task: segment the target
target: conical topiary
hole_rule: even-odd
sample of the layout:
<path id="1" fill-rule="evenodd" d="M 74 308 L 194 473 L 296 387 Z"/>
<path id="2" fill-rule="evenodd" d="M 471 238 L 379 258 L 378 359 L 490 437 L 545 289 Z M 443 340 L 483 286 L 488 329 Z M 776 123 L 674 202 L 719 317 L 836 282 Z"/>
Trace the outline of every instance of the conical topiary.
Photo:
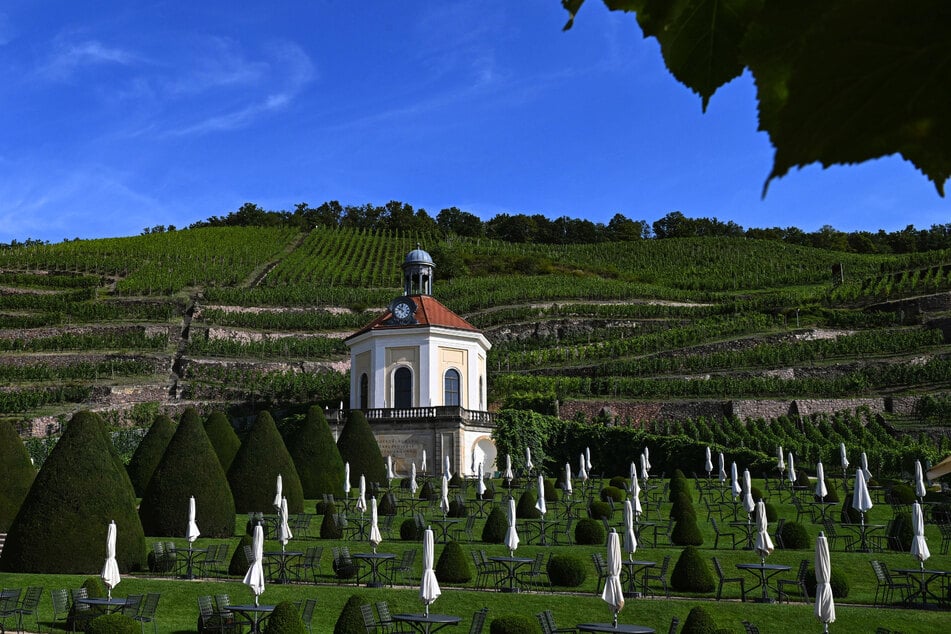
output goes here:
<path id="1" fill-rule="evenodd" d="M 253 546 L 253 539 L 251 535 L 245 533 L 241 538 L 233 553 L 230 561 L 228 570 L 230 575 L 235 576 L 242 576 L 249 570 L 250 563 L 245 555 L 245 550 L 244 546 Z"/>
<path id="2" fill-rule="evenodd" d="M 450 583 L 465 583 L 471 580 L 472 576 L 471 570 L 468 560 L 468 555 L 462 549 L 458 542 L 453 540 L 446 544 L 441 553 L 434 568 L 435 575 L 438 581 Z"/>
<path id="3" fill-rule="evenodd" d="M 699 546 L 703 544 L 703 536 L 697 524 L 696 516 L 692 509 L 683 513 L 680 519 L 676 521 L 671 532 L 670 540 L 672 544 L 682 546 Z"/>
<path id="4" fill-rule="evenodd" d="M 197 411 L 188 407 L 182 414 L 179 425 L 167 447 L 164 455 L 155 470 L 142 498 L 139 513 L 145 533 L 150 536 L 184 536 L 188 520 L 189 498 L 194 496 L 196 504 L 196 522 L 203 537 L 233 537 L 235 529 L 235 505 L 226 475 L 208 438 Z"/>
<path id="5" fill-rule="evenodd" d="M 337 446 L 342 460 L 350 464 L 351 479 L 358 480 L 360 473 L 364 475 L 367 482 L 386 482 L 386 466 L 377 442 L 363 413 L 358 410 L 351 410 L 337 442 Z"/>
<path id="6" fill-rule="evenodd" d="M 305 634 L 307 631 L 301 618 L 296 605 L 289 601 L 283 601 L 276 606 L 267 621 L 267 624 L 264 630 L 264 634 Z"/>
<path id="7" fill-rule="evenodd" d="M 21 439 L 10 423 L 6 421 L 0 421 L 0 483 L 4 483 L 0 487 L 0 533 L 6 533 L 28 493 L 36 475 L 36 471 L 32 463 L 28 452 Z"/>
<path id="8" fill-rule="evenodd" d="M 342 539 L 342 531 L 335 518 L 336 510 L 335 504 L 329 502 L 324 508 L 324 513 L 321 524 L 319 534 L 321 539 Z"/>
<path id="9" fill-rule="evenodd" d="M 715 581 L 705 558 L 701 556 L 700 551 L 694 546 L 687 546 L 682 551 L 672 571 L 670 581 L 673 588 L 680 591 L 689 592 L 712 592 L 715 588 Z"/>
<path id="10" fill-rule="evenodd" d="M 287 500 L 289 513 L 302 513 L 304 505 L 303 493 L 296 468 L 271 416 L 267 411 L 261 411 L 237 454 L 228 472 L 228 478 L 233 494 L 237 512 L 242 513 L 261 511 L 269 512 L 273 509 L 277 476 L 282 476 L 282 491 Z"/>
<path id="11" fill-rule="evenodd" d="M 717 626 L 711 615 L 701 606 L 695 606 L 688 614 L 687 618 L 681 630 L 681 634 L 716 634 L 717 630 Z"/>
<path id="12" fill-rule="evenodd" d="M 205 431 L 215 451 L 223 470 L 227 473 L 235 456 L 240 448 L 241 442 L 234 430 L 233 426 L 225 413 L 218 411 L 210 413 L 204 424 Z"/>
<path id="13" fill-rule="evenodd" d="M 508 527 L 508 520 L 505 514 L 500 507 L 496 505 L 491 510 L 485 521 L 482 534 L 482 541 L 489 543 L 503 543 Z"/>
<path id="14" fill-rule="evenodd" d="M 162 414 L 155 417 L 152 424 L 133 454 L 126 468 L 137 496 L 142 496 L 155 469 L 161 460 L 167 446 L 175 432 L 175 423 L 166 415 Z"/>
<path id="15" fill-rule="evenodd" d="M 101 571 L 104 559 L 107 525 L 114 520 L 117 526 L 116 557 L 121 572 L 144 568 L 146 556 L 143 530 L 136 511 L 136 498 L 124 468 L 118 466 L 110 450 L 111 444 L 104 433 L 102 421 L 87 410 L 73 416 L 34 482 L 8 532 L 0 562 L 0 571 L 28 573 L 91 573 Z"/>
<path id="16" fill-rule="evenodd" d="M 360 594 L 355 594 L 350 596 L 342 609 L 334 627 L 334 634 L 366 634 L 366 629 L 361 610 L 361 606 L 370 602 L 367 598 Z"/>
<path id="17" fill-rule="evenodd" d="M 320 499 L 323 494 L 332 494 L 338 498 L 346 496 L 343 490 L 344 464 L 333 438 L 332 433 L 321 408 L 317 406 L 311 406 L 305 419 L 287 439 L 287 447 L 299 475 L 305 499 Z"/>
<path id="18" fill-rule="evenodd" d="M 522 519 L 537 519 L 541 517 L 541 512 L 536 508 L 537 498 L 535 490 L 531 489 L 525 489 L 520 496 L 516 508 L 516 517 Z"/>

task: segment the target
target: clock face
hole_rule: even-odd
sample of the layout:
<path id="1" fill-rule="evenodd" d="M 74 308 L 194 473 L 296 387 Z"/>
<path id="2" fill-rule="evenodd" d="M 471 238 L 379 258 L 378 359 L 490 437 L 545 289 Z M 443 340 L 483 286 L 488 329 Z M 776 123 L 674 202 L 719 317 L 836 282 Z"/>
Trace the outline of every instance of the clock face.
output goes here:
<path id="1" fill-rule="evenodd" d="M 414 323 L 413 316 L 416 310 L 416 306 L 412 299 L 405 296 L 394 301 L 391 307 L 392 316 L 392 321 L 397 324 L 407 324 Z"/>
<path id="2" fill-rule="evenodd" d="M 398 302 L 394 307 L 393 312 L 394 316 L 401 320 L 406 319 L 411 315 L 411 308 L 407 303 L 403 302 Z"/>

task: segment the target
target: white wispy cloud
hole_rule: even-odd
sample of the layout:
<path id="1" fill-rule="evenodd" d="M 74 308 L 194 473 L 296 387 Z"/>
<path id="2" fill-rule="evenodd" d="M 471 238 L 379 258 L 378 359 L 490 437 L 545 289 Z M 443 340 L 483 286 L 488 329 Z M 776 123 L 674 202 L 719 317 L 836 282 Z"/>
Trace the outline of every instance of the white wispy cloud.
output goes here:
<path id="1" fill-rule="evenodd" d="M 39 74 L 44 77 L 58 80 L 67 79 L 80 69 L 86 67 L 108 65 L 129 66 L 138 61 L 139 57 L 131 51 L 118 47 L 108 45 L 96 39 L 83 39 L 75 40 L 69 35 L 58 38 L 53 46 L 53 50 L 49 56 L 39 68 Z"/>

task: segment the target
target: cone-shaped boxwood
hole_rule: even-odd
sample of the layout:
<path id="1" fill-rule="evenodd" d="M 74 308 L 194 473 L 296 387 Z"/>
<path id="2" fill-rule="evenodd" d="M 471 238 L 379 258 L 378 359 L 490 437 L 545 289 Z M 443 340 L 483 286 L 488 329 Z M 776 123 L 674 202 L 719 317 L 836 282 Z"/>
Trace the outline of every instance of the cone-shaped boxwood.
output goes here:
<path id="1" fill-rule="evenodd" d="M 687 592 L 697 592 L 704 593 L 714 591 L 715 584 L 712 574 L 705 558 L 701 556 L 700 552 L 695 546 L 687 546 L 681 553 L 671 573 L 671 586 L 677 590 Z"/>
<path id="2" fill-rule="evenodd" d="M 267 621 L 266 627 L 264 630 L 264 634 L 305 634 L 307 631 L 295 605 L 289 601 L 283 601 L 276 606 Z"/>
<path id="3" fill-rule="evenodd" d="M 236 512 L 243 513 L 259 511 L 269 512 L 273 510 L 277 476 L 282 475 L 282 491 L 287 500 L 289 513 L 303 513 L 304 501 L 300 480 L 294 464 L 271 416 L 267 411 L 261 411 L 237 454 L 227 474 L 234 497 Z"/>
<path id="4" fill-rule="evenodd" d="M 362 615 L 361 606 L 370 602 L 367 598 L 360 594 L 355 594 L 350 596 L 342 609 L 334 627 L 334 634 L 366 634 L 366 627 Z"/>
<path id="5" fill-rule="evenodd" d="M 695 606 L 689 613 L 680 634 L 716 634 L 717 630 L 717 626 L 711 615 L 701 606 Z"/>
<path id="6" fill-rule="evenodd" d="M 116 556 L 121 572 L 143 569 L 146 558 L 144 534 L 136 510 L 136 498 L 124 468 L 118 466 L 110 451 L 110 443 L 104 432 L 102 422 L 90 412 L 82 411 L 74 415 L 41 469 L 8 532 L 0 563 L 0 570 L 12 572 L 59 573 L 84 573 L 101 570 L 105 556 L 105 540 L 109 521 L 117 523 L 117 543 Z"/>
<path id="7" fill-rule="evenodd" d="M 420 486 L 419 491 L 419 500 L 430 500 L 434 494 L 433 486 L 431 482 L 427 480 Z"/>
<path id="8" fill-rule="evenodd" d="M 195 408 L 187 408 L 182 414 L 178 427 L 168 445 L 164 455 L 156 468 L 141 500 L 139 514 L 146 536 L 184 536 L 188 521 L 189 498 L 194 496 L 196 504 L 196 522 L 203 537 L 232 537 L 235 530 L 235 505 L 227 479 Z"/>
<path id="9" fill-rule="evenodd" d="M 415 520 L 411 518 L 403 520 L 400 526 L 400 538 L 404 541 L 415 541 L 421 538 L 419 534 Z"/>
<path id="10" fill-rule="evenodd" d="M 205 430 L 223 469 L 227 473 L 235 456 L 240 448 L 241 442 L 234 430 L 233 426 L 225 413 L 218 411 L 211 413 L 204 423 Z"/>
<path id="11" fill-rule="evenodd" d="M 344 463 L 349 462 L 351 477 L 358 482 L 360 473 L 364 475 L 367 482 L 386 482 L 386 466 L 377 442 L 363 412 L 356 410 L 351 410 L 337 442 L 337 447 Z"/>
<path id="12" fill-rule="evenodd" d="M 680 519 L 675 522 L 670 539 L 673 545 L 688 546 L 699 546 L 703 544 L 703 536 L 697 524 L 696 517 L 692 510 L 682 514 Z"/>
<path id="13" fill-rule="evenodd" d="M 544 479 L 544 494 L 546 503 L 553 503 L 559 501 L 559 493 L 553 481 L 549 479 Z"/>
<path id="14" fill-rule="evenodd" d="M 540 511 L 536 507 L 537 499 L 536 490 L 530 488 L 523 491 L 518 500 L 516 510 L 516 518 L 537 519 L 541 517 Z"/>
<path id="15" fill-rule="evenodd" d="M 438 581 L 450 583 L 465 583 L 471 580 L 472 574 L 467 555 L 456 541 L 450 541 L 442 551 L 434 568 L 434 571 Z"/>
<path id="16" fill-rule="evenodd" d="M 606 537 L 602 521 L 589 518 L 582 518 L 577 523 L 575 529 L 575 542 L 579 545 L 601 545 L 605 543 Z"/>
<path id="17" fill-rule="evenodd" d="M 577 587 L 584 583 L 586 576 L 586 569 L 584 560 L 572 554 L 553 554 L 549 559 L 547 563 L 547 571 L 551 585 L 566 587 Z"/>
<path id="18" fill-rule="evenodd" d="M 175 423 L 166 415 L 162 414 L 157 416 L 134 452 L 126 468 L 137 496 L 142 496 L 155 469 L 159 463 L 175 431 Z"/>
<path id="19" fill-rule="evenodd" d="M 482 541 L 489 543 L 503 543 L 508 527 L 508 520 L 505 514 L 499 506 L 494 505 L 486 519 L 482 534 Z"/>
<path id="20" fill-rule="evenodd" d="M 3 484 L 0 488 L 0 534 L 7 531 L 28 493 L 36 475 L 28 453 L 21 439 L 10 423 L 6 421 L 0 421 L 0 480 Z"/>
<path id="21" fill-rule="evenodd" d="M 306 417 L 293 433 L 287 439 L 286 444 L 300 478 L 304 499 L 320 499 L 323 494 L 332 494 L 339 499 L 345 496 L 343 489 L 344 465 L 321 407 L 311 406 Z"/>
<path id="22" fill-rule="evenodd" d="M 911 513 L 906 511 L 902 511 L 895 514 L 893 521 L 888 529 L 888 543 L 891 550 L 906 551 L 910 549 L 913 537 L 913 533 L 911 517 Z"/>
<path id="23" fill-rule="evenodd" d="M 245 534 L 241 538 L 233 554 L 229 563 L 229 574 L 233 576 L 243 576 L 249 570 L 250 563 L 245 555 L 245 551 L 244 546 L 253 546 L 253 539 L 251 535 Z"/>
<path id="24" fill-rule="evenodd" d="M 329 503 L 324 506 L 324 513 L 320 528 L 320 538 L 325 539 L 342 539 L 342 532 L 335 519 L 336 509 L 335 504 Z"/>

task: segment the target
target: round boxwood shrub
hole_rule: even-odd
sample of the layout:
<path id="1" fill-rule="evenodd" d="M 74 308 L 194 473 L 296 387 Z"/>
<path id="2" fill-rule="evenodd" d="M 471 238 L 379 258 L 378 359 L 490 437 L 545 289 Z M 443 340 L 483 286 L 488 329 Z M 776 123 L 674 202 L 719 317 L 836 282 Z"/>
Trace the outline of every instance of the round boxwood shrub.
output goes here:
<path id="1" fill-rule="evenodd" d="M 236 512 L 243 513 L 273 510 L 277 476 L 282 475 L 282 491 L 287 500 L 289 514 L 303 513 L 304 499 L 301 484 L 293 461 L 269 412 L 261 411 L 226 474 L 233 493 Z"/>
<path id="2" fill-rule="evenodd" d="M 582 518 L 577 523 L 575 527 L 575 543 L 578 545 L 601 545 L 605 543 L 606 537 L 603 524 L 600 520 L 596 520 L 591 518 Z"/>
<path id="3" fill-rule="evenodd" d="M 8 531 L 0 562 L 0 570 L 7 572 L 70 574 L 101 570 L 105 556 L 105 541 L 108 524 L 114 520 L 118 526 L 116 556 L 120 571 L 141 570 L 146 564 L 145 537 L 136 509 L 136 497 L 124 467 L 116 463 L 102 420 L 89 411 L 80 411 L 66 424 L 64 432 L 44 463 Z"/>
<path id="4" fill-rule="evenodd" d="M 889 547 L 893 550 L 905 552 L 910 550 L 911 545 L 914 533 L 912 528 L 911 513 L 902 511 L 896 514 L 889 528 L 888 535 L 888 539 Z"/>
<path id="5" fill-rule="evenodd" d="M 88 598 L 102 598 L 107 596 L 107 591 L 105 585 L 100 577 L 86 577 L 83 582 L 82 587 L 86 589 Z"/>
<path id="6" fill-rule="evenodd" d="M 752 497 L 754 501 L 758 501 L 762 499 L 765 499 L 763 495 L 761 490 L 755 485 L 751 485 L 750 489 Z"/>
<path id="7" fill-rule="evenodd" d="M 537 519 L 541 517 L 540 511 L 536 508 L 537 498 L 535 489 L 530 488 L 523 491 L 518 500 L 516 508 L 516 517 L 520 519 Z"/>
<path id="8" fill-rule="evenodd" d="M 324 416 L 322 408 L 318 406 L 311 406 L 305 418 L 287 438 L 286 446 L 300 478 L 304 499 L 319 499 L 325 494 L 331 494 L 339 498 L 345 495 L 343 488 L 344 464 L 333 438 L 331 430 Z"/>
<path id="9" fill-rule="evenodd" d="M 175 423 L 166 415 L 162 414 L 155 418 L 148 431 L 140 442 L 126 467 L 136 495 L 140 497 L 143 495 L 155 469 L 158 465 L 169 443 L 175 432 Z"/>
<path id="10" fill-rule="evenodd" d="M 370 601 L 361 594 L 352 594 L 343 607 L 334 627 L 334 634 L 366 634 L 366 629 L 361 610 L 362 605 L 370 603 Z"/>
<path id="11" fill-rule="evenodd" d="M 227 479 L 195 408 L 188 408 L 183 412 L 178 426 L 142 497 L 139 514 L 145 534 L 151 536 L 169 536 L 184 535 L 188 520 L 189 497 L 194 496 L 196 503 L 196 522 L 203 537 L 232 537 L 235 531 L 235 505 Z"/>
<path id="12" fill-rule="evenodd" d="M 322 519 L 320 529 L 320 539 L 342 539 L 342 531 L 335 520 L 336 506 L 332 503 L 327 503 L 324 508 L 325 512 Z"/>
<path id="13" fill-rule="evenodd" d="M 786 522 L 783 527 L 781 533 L 782 541 L 786 549 L 797 550 L 802 550 L 809 549 L 811 545 L 811 541 L 807 532 L 804 526 L 796 522 Z"/>
<path id="14" fill-rule="evenodd" d="M 361 473 L 365 476 L 367 482 L 386 482 L 386 464 L 374 435 L 362 411 L 358 410 L 351 410 L 348 414 L 347 420 L 340 434 L 337 445 L 342 461 L 350 464 L 350 473 L 358 479 Z"/>
<path id="15" fill-rule="evenodd" d="M 682 515 L 681 519 L 676 521 L 670 536 L 672 544 L 682 546 L 699 546 L 703 544 L 703 536 L 698 526 L 695 514 L 691 511 Z"/>
<path id="16" fill-rule="evenodd" d="M 501 507 L 496 505 L 491 510 L 486 519 L 482 534 L 482 541 L 489 543 L 494 543 L 498 544 L 503 542 L 508 528 L 508 520 L 505 513 L 502 511 Z"/>
<path id="17" fill-rule="evenodd" d="M 907 484 L 897 483 L 892 485 L 889 491 L 889 499 L 890 503 L 902 505 L 912 505 L 917 499 L 913 488 Z"/>
<path id="18" fill-rule="evenodd" d="M 244 546 L 253 546 L 253 539 L 251 535 L 245 534 L 241 538 L 231 557 L 228 570 L 230 575 L 235 576 L 244 576 L 251 564 L 245 556 L 245 552 Z"/>
<path id="19" fill-rule="evenodd" d="M 848 598 L 849 586 L 847 577 L 841 569 L 832 566 L 831 573 L 830 582 L 834 598 L 839 599 Z M 810 567 L 807 572 L 805 580 L 806 587 L 811 597 L 815 598 L 817 582 L 814 568 Z"/>
<path id="20" fill-rule="evenodd" d="M 673 588 L 679 591 L 705 593 L 712 592 L 715 588 L 715 582 L 706 559 L 702 557 L 699 550 L 694 546 L 687 546 L 682 551 L 672 571 L 670 581 Z"/>
<path id="21" fill-rule="evenodd" d="M 492 620 L 489 629 L 490 634 L 541 634 L 541 629 L 537 619 L 526 615 L 503 615 Z"/>
<path id="22" fill-rule="evenodd" d="M 624 490 L 629 486 L 629 479 L 622 476 L 613 476 L 609 482 L 609 486 L 617 488 Z"/>
<path id="23" fill-rule="evenodd" d="M 400 526 L 400 538 L 404 541 L 415 541 L 421 538 L 419 534 L 415 520 L 411 518 L 403 520 Z"/>
<path id="24" fill-rule="evenodd" d="M 306 629 L 296 606 L 291 601 L 283 601 L 276 606 L 267 621 L 267 624 L 264 630 L 264 634 L 306 634 Z"/>
<path id="25" fill-rule="evenodd" d="M 470 567 L 467 555 L 456 541 L 450 541 L 443 549 L 434 568 L 435 575 L 438 581 L 450 583 L 465 583 L 471 580 L 472 576 Z"/>
<path id="26" fill-rule="evenodd" d="M 603 488 L 600 493 L 601 500 L 606 502 L 610 500 L 614 501 L 616 503 L 622 503 L 626 498 L 626 492 L 621 488 L 611 486 Z"/>
<path id="27" fill-rule="evenodd" d="M 613 512 L 610 503 L 597 500 L 593 500 L 589 505 L 588 510 L 590 518 L 599 520 L 603 518 L 609 520 L 613 517 Z"/>
<path id="28" fill-rule="evenodd" d="M 85 629 L 87 634 L 140 634 L 140 626 L 138 622 L 130 616 L 119 613 L 103 615 L 90 620 Z"/>
<path id="29" fill-rule="evenodd" d="M 574 555 L 568 554 L 553 554 L 549 559 L 547 563 L 547 571 L 551 585 L 566 587 L 577 587 L 583 584 L 586 579 L 586 565 L 584 560 Z"/>
<path id="30" fill-rule="evenodd" d="M 220 411 L 213 411 L 204 422 L 205 430 L 218 458 L 223 470 L 227 473 L 241 445 L 241 441 L 238 437 L 231 422 L 225 413 Z"/>
<path id="31" fill-rule="evenodd" d="M 0 488 L 0 534 L 7 531 L 25 499 L 36 476 L 36 471 L 32 463 L 28 452 L 19 435 L 8 421 L 0 421 L 0 480 L 3 484 Z"/>
<path id="32" fill-rule="evenodd" d="M 717 626 L 711 615 L 701 606 L 696 606 L 689 612 L 681 630 L 681 634 L 717 634 Z"/>

